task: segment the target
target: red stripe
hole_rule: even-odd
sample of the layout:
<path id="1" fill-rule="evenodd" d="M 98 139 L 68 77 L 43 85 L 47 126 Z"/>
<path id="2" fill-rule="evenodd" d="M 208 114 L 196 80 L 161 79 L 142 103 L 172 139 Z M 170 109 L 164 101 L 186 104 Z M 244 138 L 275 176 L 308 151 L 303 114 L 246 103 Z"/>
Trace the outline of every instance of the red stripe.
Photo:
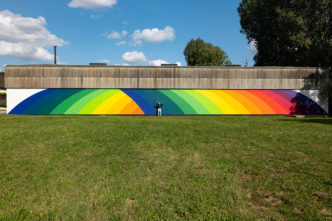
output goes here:
<path id="1" fill-rule="evenodd" d="M 294 97 L 295 96 L 290 95 L 290 94 L 282 90 L 275 90 L 274 92 L 278 94 L 288 101 L 288 102 L 292 103 L 291 102 Z"/>
<path id="2" fill-rule="evenodd" d="M 286 114 L 289 114 L 290 113 L 290 109 L 292 105 L 290 102 L 275 92 L 271 90 L 264 90 L 261 92 L 272 98 L 283 108 Z"/>
<path id="3" fill-rule="evenodd" d="M 289 112 L 284 109 L 279 103 L 269 96 L 264 93 L 263 94 L 263 90 L 255 90 L 251 92 L 259 97 L 267 103 L 276 113 L 277 114 L 288 114 Z"/>
<path id="4" fill-rule="evenodd" d="M 273 108 L 268 105 L 262 98 L 254 94 L 252 90 L 239 90 L 238 93 L 241 94 L 251 101 L 260 109 L 261 109 L 263 115 L 264 114 L 276 114 L 276 113 L 273 109 Z"/>

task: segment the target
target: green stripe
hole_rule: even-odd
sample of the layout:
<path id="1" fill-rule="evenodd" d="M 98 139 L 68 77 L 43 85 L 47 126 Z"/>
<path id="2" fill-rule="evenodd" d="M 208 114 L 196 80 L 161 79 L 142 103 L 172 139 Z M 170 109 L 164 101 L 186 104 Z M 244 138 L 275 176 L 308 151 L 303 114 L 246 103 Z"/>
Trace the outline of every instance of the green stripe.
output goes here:
<path id="1" fill-rule="evenodd" d="M 184 114 L 197 114 L 193 108 L 183 99 L 175 93 L 174 94 L 174 90 L 161 90 L 160 92 L 164 94 L 168 97 L 181 109 Z"/>
<path id="2" fill-rule="evenodd" d="M 112 96 L 116 94 L 121 91 L 118 89 L 100 89 L 99 91 L 103 94 L 101 94 L 97 97 L 90 101 L 79 113 L 80 114 L 91 114 L 104 102 Z"/>
<path id="3" fill-rule="evenodd" d="M 195 110 L 196 114 L 210 114 L 208 110 L 197 100 L 196 99 L 196 98 L 191 96 L 188 92 L 190 90 L 173 90 L 173 92 L 180 96 L 183 100 L 184 100 Z"/>
<path id="4" fill-rule="evenodd" d="M 174 101 L 167 96 L 161 92 L 163 90 L 149 90 L 148 92 L 158 98 L 158 100 L 163 102 L 164 103 L 164 107 L 162 110 L 164 115 L 165 114 L 171 114 L 178 115 L 183 114 L 183 112 Z"/>
<path id="5" fill-rule="evenodd" d="M 86 89 L 84 90 L 91 92 L 82 97 L 74 103 L 68 109 L 65 113 L 66 114 L 77 114 L 92 100 L 101 94 L 104 93 L 102 90 L 96 89 Z"/>
<path id="6" fill-rule="evenodd" d="M 52 97 L 48 97 L 48 101 L 45 101 L 44 105 L 38 110 L 37 114 L 51 114 L 54 109 L 65 100 L 70 97 L 74 95 L 76 93 L 80 91 L 76 89 L 57 89 L 54 94 L 57 96 Z"/>
<path id="7" fill-rule="evenodd" d="M 58 105 L 51 113 L 52 114 L 65 114 L 65 113 L 70 107 L 74 103 L 78 100 L 90 93 L 92 92 L 91 90 L 81 89 L 70 89 L 76 91 L 76 94 L 73 95 L 68 98 Z"/>
<path id="8" fill-rule="evenodd" d="M 204 94 L 199 93 L 199 90 L 186 90 L 186 92 L 192 96 L 199 102 L 208 110 L 209 114 L 223 114 L 223 112 L 219 109 L 217 105 L 210 100 L 210 99 L 203 95 Z"/>

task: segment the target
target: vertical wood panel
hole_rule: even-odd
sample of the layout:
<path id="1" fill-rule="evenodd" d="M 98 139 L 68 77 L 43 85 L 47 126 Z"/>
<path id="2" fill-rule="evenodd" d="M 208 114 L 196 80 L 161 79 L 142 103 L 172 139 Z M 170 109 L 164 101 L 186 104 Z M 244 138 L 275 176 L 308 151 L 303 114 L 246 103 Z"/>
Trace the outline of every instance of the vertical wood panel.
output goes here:
<path id="1" fill-rule="evenodd" d="M 6 66 L 5 71 L 5 87 L 8 88 L 150 88 L 171 88 L 175 89 L 179 88 L 206 89 L 294 89 L 299 90 L 306 86 L 313 90 L 318 89 L 322 81 L 327 78 L 327 70 L 315 68 L 263 67 L 249 68 L 205 67 L 141 67 L 119 66 L 96 67 L 86 66 L 37 65 L 35 66 Z M 0 88 L 2 81 L 0 76 Z"/>

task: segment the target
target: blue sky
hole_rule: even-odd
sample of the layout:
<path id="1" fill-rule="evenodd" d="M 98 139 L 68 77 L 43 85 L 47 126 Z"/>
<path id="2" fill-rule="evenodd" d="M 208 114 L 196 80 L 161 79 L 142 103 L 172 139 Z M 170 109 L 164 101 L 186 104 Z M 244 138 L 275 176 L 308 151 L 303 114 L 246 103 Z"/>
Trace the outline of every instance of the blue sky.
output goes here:
<path id="1" fill-rule="evenodd" d="M 244 64 L 246 60 L 252 65 L 253 54 L 244 35 L 240 34 L 240 25 L 237 10 L 240 0 L 185 0 L 142 0 L 138 1 L 126 0 L 1 0 L 0 11 L 0 66 L 2 70 L 4 64 L 19 64 L 52 63 L 52 56 L 53 50 L 51 45 L 58 45 L 58 59 L 60 63 L 71 64 L 87 64 L 91 62 L 105 61 L 110 65 L 120 64 L 141 65 L 157 65 L 164 62 L 186 64 L 183 51 L 188 41 L 199 37 L 220 47 L 227 53 L 234 64 Z"/>

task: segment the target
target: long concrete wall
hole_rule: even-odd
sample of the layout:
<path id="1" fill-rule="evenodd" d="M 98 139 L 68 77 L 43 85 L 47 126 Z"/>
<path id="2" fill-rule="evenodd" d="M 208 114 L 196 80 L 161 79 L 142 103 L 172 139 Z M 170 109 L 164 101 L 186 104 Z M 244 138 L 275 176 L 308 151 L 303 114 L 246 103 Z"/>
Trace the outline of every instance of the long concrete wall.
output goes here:
<path id="1" fill-rule="evenodd" d="M 252 68 L 230 67 L 145 67 L 111 66 L 102 67 L 92 66 L 45 65 L 37 65 L 15 66 L 10 65 L 5 67 L 5 87 L 13 89 L 24 88 L 24 89 L 65 88 L 120 88 L 124 89 L 128 88 L 135 89 L 267 89 L 318 90 L 321 84 L 328 76 L 327 70 L 316 68 L 272 67 L 256 67 Z"/>
<path id="2" fill-rule="evenodd" d="M 156 102 L 162 102 L 162 115 L 291 115 L 326 115 L 328 111 L 325 105 L 315 101 L 315 91 L 273 90 L 203 90 L 191 89 L 187 90 L 177 89 L 7 89 L 8 98 L 7 107 L 8 114 L 13 114 L 64 115 L 68 114 L 73 115 L 79 114 L 90 115 L 156 115 Z"/>

